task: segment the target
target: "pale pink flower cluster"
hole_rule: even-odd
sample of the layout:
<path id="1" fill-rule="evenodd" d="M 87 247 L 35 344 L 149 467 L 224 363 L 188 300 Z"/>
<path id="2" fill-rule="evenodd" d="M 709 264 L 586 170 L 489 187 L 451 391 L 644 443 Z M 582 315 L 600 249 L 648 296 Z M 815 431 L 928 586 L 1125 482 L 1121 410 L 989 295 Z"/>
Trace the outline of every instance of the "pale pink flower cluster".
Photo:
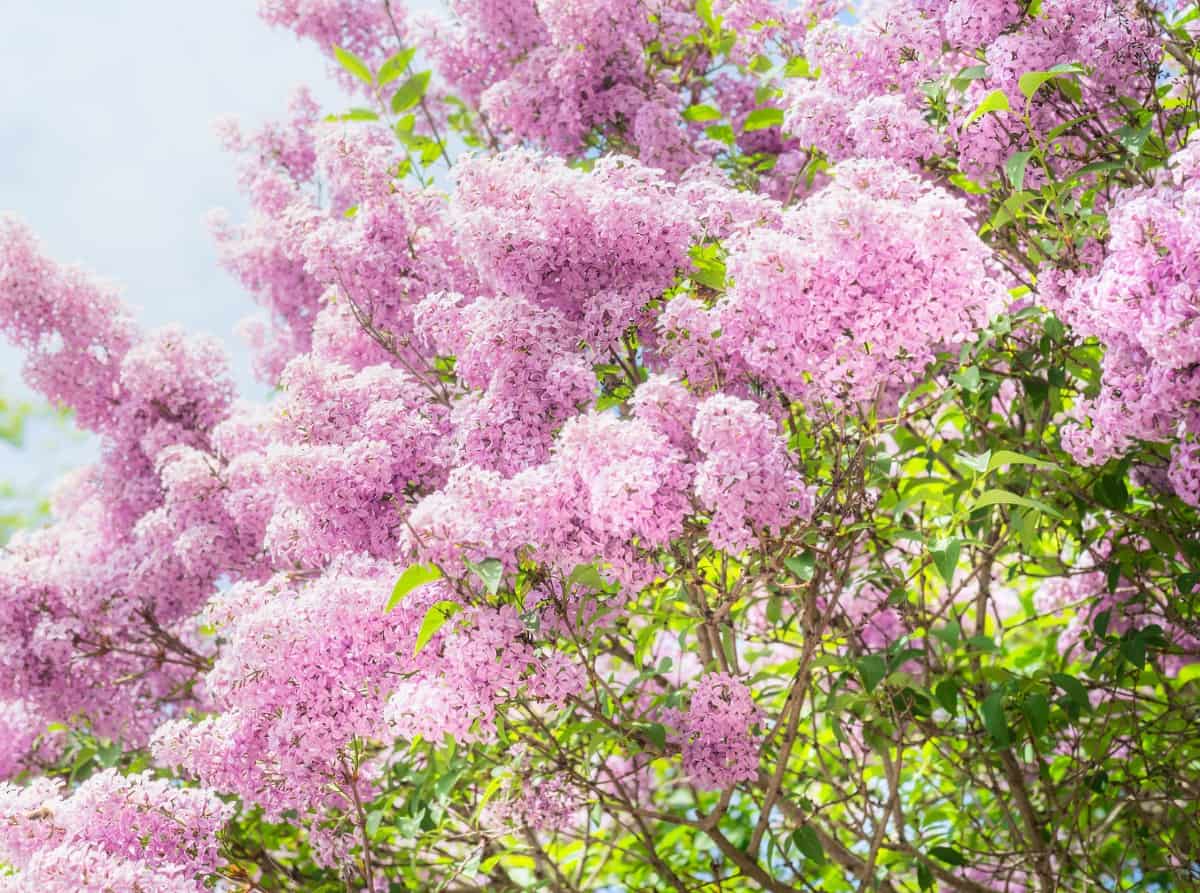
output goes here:
<path id="1" fill-rule="evenodd" d="M 982 183 L 996 178 L 1012 153 L 1031 148 L 1024 125 L 1014 113 L 987 114 L 967 124 L 967 119 L 991 91 L 1004 91 L 1011 104 L 1024 102 L 1018 79 L 1024 74 L 1072 64 L 1090 66 L 1080 81 L 1080 106 L 1117 128 L 1122 111 L 1113 104 L 1120 96 L 1138 96 L 1155 77 L 1161 50 L 1133 0 L 1087 4 L 1064 0 L 1047 0 L 1032 12 L 1012 0 L 882 0 L 853 17 L 825 17 L 804 36 L 804 57 L 821 74 L 816 80 L 801 80 L 788 87 L 786 128 L 804 146 L 814 146 L 834 162 L 853 157 L 883 157 L 915 170 L 939 156 L 955 157 L 960 170 Z M 927 119 L 928 103 L 922 85 L 950 79 L 979 66 L 982 53 L 983 75 L 974 77 L 965 88 L 950 91 L 952 125 L 947 134 L 939 134 Z M 1044 135 L 1075 115 L 1071 107 L 1053 102 L 1052 90 L 1036 95 L 1030 109 L 1031 124 Z"/>
<path id="2" fill-rule="evenodd" d="M 507 798 L 489 803 L 484 814 L 484 821 L 491 826 L 513 826 L 520 828 L 552 830 L 566 826 L 575 819 L 585 801 L 581 792 L 559 776 L 524 780 L 518 791 L 510 793 Z"/>
<path id="3" fill-rule="evenodd" d="M 723 789 L 741 782 L 756 780 L 758 773 L 758 741 L 754 729 L 760 718 L 760 712 L 754 704 L 750 691 L 742 681 L 727 673 L 709 673 L 701 678 L 692 688 L 688 710 L 669 712 L 666 719 L 674 731 L 673 736 L 681 747 L 684 772 L 694 784 L 703 789 Z"/>
<path id="4" fill-rule="evenodd" d="M 310 40 L 330 55 L 334 46 L 339 46 L 377 64 L 383 61 L 388 50 L 395 51 L 398 39 L 392 27 L 403 28 L 403 5 L 396 2 L 390 18 L 385 4 L 376 0 L 259 0 L 259 15 L 267 23 L 291 30 L 299 36 Z"/>
<path id="5" fill-rule="evenodd" d="M 1162 441 L 1178 436 L 1181 440 L 1173 453 L 1168 477 L 1182 497 L 1200 505 L 1200 460 L 1194 443 L 1198 427 L 1195 407 L 1200 399 L 1200 274 L 1195 259 L 1200 251 L 1200 145 L 1194 143 L 1177 154 L 1153 187 L 1121 193 L 1109 213 L 1111 231 L 1102 253 L 1093 252 L 1091 270 L 1076 275 L 1048 274 L 1048 294 L 1059 314 L 1081 334 L 1099 338 L 1107 349 L 1103 364 L 1103 383 L 1099 397 L 1082 400 L 1074 411 L 1080 425 L 1064 432 L 1064 444 L 1085 464 L 1100 464 L 1128 449 L 1136 441 Z"/>
<path id="6" fill-rule="evenodd" d="M 180 766 L 214 788 L 235 793 L 275 815 L 286 809 L 348 806 L 344 793 L 329 790 L 330 779 L 349 785 L 348 746 L 352 738 L 374 739 L 381 733 L 383 706 L 400 673 L 411 670 L 416 630 L 426 610 L 439 596 L 439 586 L 421 590 L 388 615 L 383 610 L 394 574 L 391 564 L 349 558 L 332 567 L 328 574 L 304 586 L 281 573 L 262 583 L 240 583 L 215 596 L 206 611 L 208 620 L 228 643 L 204 680 L 215 714 L 197 724 L 185 719 L 169 721 L 157 729 L 151 748 L 164 765 Z"/>
<path id="7" fill-rule="evenodd" d="M 463 556 L 475 561 L 494 555 L 510 565 L 516 549 L 527 547 L 534 558 L 569 574 L 574 567 L 602 558 L 619 578 L 631 584 L 654 573 L 646 552 L 663 546 L 680 533 L 689 508 L 687 493 L 692 474 L 684 453 L 644 421 L 595 412 L 572 418 L 563 429 L 550 459 L 505 481 L 497 473 L 466 465 L 453 471 L 448 486 L 419 503 L 409 517 L 414 546 L 423 559 L 459 567 Z"/>
<path id="8" fill-rule="evenodd" d="M 36 762 L 54 760 L 61 751 L 61 734 L 42 734 L 46 724 L 35 708 L 25 701 L 0 701 L 0 781 L 11 779 L 23 770 L 32 768 Z"/>
<path id="9" fill-rule="evenodd" d="M 942 42 L 936 19 L 920 14 L 909 0 L 892 0 L 871 5 L 859 18 L 825 17 L 804 37 L 804 54 L 812 68 L 822 72 L 817 80 L 802 79 L 789 87 L 786 129 L 805 146 L 814 146 L 835 162 L 850 157 L 883 157 L 915 170 L 924 161 L 940 153 L 942 146 L 935 129 L 923 119 L 924 98 L 919 85 L 938 76 L 942 63 Z"/>
<path id="10" fill-rule="evenodd" d="M 209 791 L 181 787 L 170 780 L 154 778 L 150 773 L 122 776 L 112 769 L 93 775 L 69 793 L 59 782 L 41 778 L 23 789 L 0 782 L 0 861 L 18 870 L 16 875 L 0 878 L 0 889 L 8 893 L 106 893 L 110 891 L 165 891 L 169 893 L 199 893 L 205 888 L 201 880 L 220 865 L 216 834 L 235 811 Z"/>
<path id="11" fill-rule="evenodd" d="M 810 516 L 812 508 L 811 492 L 804 485 L 774 420 L 748 401 L 727 395 L 714 395 L 699 405 L 693 424 L 693 433 L 703 460 L 696 469 L 696 497 L 712 514 L 707 536 L 717 547 L 735 551 L 753 548 L 754 533 L 765 528 L 776 534 L 795 520 Z"/>
<path id="12" fill-rule="evenodd" d="M 833 182 L 784 218 L 781 229 L 761 229 L 731 240 L 727 265 L 733 284 L 712 309 L 708 331 L 719 331 L 750 372 L 796 399 L 871 400 L 882 385 L 915 381 L 938 350 L 959 343 L 1001 306 L 1005 296 L 990 266 L 990 252 L 974 233 L 964 202 L 885 160 L 844 162 L 835 169 Z"/>

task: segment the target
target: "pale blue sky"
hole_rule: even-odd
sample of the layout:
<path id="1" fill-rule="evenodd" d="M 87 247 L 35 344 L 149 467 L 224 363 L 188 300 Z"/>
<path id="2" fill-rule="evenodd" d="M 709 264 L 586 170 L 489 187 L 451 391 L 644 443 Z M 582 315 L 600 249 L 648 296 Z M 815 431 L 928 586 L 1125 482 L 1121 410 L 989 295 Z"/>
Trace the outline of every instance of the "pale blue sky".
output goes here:
<path id="1" fill-rule="evenodd" d="M 209 210 L 220 205 L 241 212 L 232 159 L 221 151 L 211 128 L 214 118 L 230 112 L 249 124 L 285 115 L 287 96 L 297 83 L 310 83 L 323 105 L 339 102 L 318 49 L 259 22 L 254 0 L 213 0 L 191 5 L 151 0 L 0 0 L 0 208 L 22 215 L 42 237 L 53 257 L 77 262 L 121 284 L 147 327 L 173 321 L 220 336 L 231 346 L 242 381 L 248 368 L 242 347 L 229 333 L 234 323 L 251 309 L 247 297 L 217 265 L 205 218 Z M 11 351 L 2 367 L 7 380 L 13 371 Z"/>
<path id="2" fill-rule="evenodd" d="M 340 109 L 341 103 L 318 48 L 259 22 L 255 0 L 209 0 L 195 5 L 146 0 L 0 0 L 0 210 L 16 212 L 36 230 L 55 259 L 77 263 L 122 285 L 125 298 L 147 328 L 175 321 L 222 338 L 230 352 L 240 387 L 252 389 L 247 351 L 231 331 L 237 321 L 254 310 L 249 298 L 217 264 L 205 217 L 213 207 L 226 207 L 239 219 L 245 208 L 236 190 L 233 160 L 221 150 L 212 129 L 213 120 L 224 113 L 238 116 L 246 126 L 285 115 L 288 94 L 296 84 L 309 83 L 321 104 Z M 23 455 L 0 450 L 0 476 L 22 487 L 39 489 L 92 450 L 86 445 L 67 446 L 52 427 L 37 426 Z M 20 355 L 0 342 L 0 386 L 6 394 L 25 393 L 19 382 Z"/>

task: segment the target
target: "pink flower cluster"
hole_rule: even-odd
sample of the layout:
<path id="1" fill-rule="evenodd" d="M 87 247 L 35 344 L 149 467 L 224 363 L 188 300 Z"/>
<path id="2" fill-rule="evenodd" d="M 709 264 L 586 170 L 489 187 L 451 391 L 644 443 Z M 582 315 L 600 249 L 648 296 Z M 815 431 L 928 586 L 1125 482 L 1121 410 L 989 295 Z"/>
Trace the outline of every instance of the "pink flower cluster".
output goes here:
<path id="1" fill-rule="evenodd" d="M 383 61 L 389 49 L 394 52 L 398 38 L 392 29 L 403 25 L 403 6 L 397 2 L 393 13 L 385 3 L 374 0 L 259 0 L 259 15 L 267 23 L 293 31 L 299 36 L 313 41 L 325 52 L 331 54 L 333 46 L 339 46 L 377 64 Z"/>
<path id="2" fill-rule="evenodd" d="M 510 565 L 516 551 L 525 547 L 534 558 L 569 575 L 574 567 L 601 559 L 627 584 L 650 579 L 655 572 L 646 552 L 663 547 L 680 532 L 689 508 L 687 495 L 692 473 L 682 451 L 644 421 L 594 412 L 573 418 L 565 425 L 550 459 L 505 481 L 495 473 L 471 465 L 455 469 L 446 488 L 418 503 L 409 518 L 414 548 L 425 559 L 450 567 L 461 566 L 463 557 L 476 561 L 497 555 Z"/>
<path id="3" fill-rule="evenodd" d="M 853 21 L 835 17 L 825 18 L 804 37 L 804 54 L 811 68 L 820 70 L 819 80 L 800 80 L 789 89 L 786 129 L 805 146 L 814 146 L 835 162 L 850 157 L 875 157 L 888 159 L 915 170 L 921 162 L 941 153 L 941 140 L 933 126 L 924 119 L 924 98 L 919 85 L 935 78 L 941 65 L 942 42 L 936 20 L 920 14 L 908 0 L 892 0 L 872 5 L 862 18 Z"/>
<path id="4" fill-rule="evenodd" d="M 182 766 L 212 788 L 235 793 L 277 816 L 283 809 L 344 808 L 349 804 L 345 791 L 329 791 L 330 780 L 351 784 L 346 762 L 350 740 L 381 737 L 383 706 L 399 674 L 411 669 L 416 631 L 427 608 L 438 596 L 437 588 L 423 589 L 389 615 L 382 610 L 394 575 L 392 564 L 348 559 L 333 566 L 328 574 L 306 585 L 279 574 L 262 583 L 239 583 L 213 598 L 206 610 L 207 619 L 228 642 L 204 680 L 214 715 L 196 724 L 184 718 L 165 722 L 155 733 L 152 750 L 164 765 Z"/>
<path id="5" fill-rule="evenodd" d="M 795 399 L 871 400 L 882 386 L 914 382 L 938 351 L 960 343 L 1002 305 L 1005 294 L 991 267 L 989 250 L 974 233 L 965 204 L 886 160 L 846 162 L 835 169 L 833 182 L 795 210 L 786 213 L 780 229 L 763 228 L 730 240 L 727 268 L 732 285 L 711 309 L 705 332 L 720 332 L 716 350 L 733 353 L 751 374 Z"/>
<path id="6" fill-rule="evenodd" d="M 0 889 L 8 893 L 107 893 L 114 890 L 177 893 L 199 893 L 206 888 L 201 881 L 220 866 L 216 833 L 233 814 L 233 808 L 208 791 L 181 787 L 169 780 L 154 778 L 150 773 L 122 776 L 112 769 L 93 775 L 68 794 L 60 783 L 41 778 L 23 789 L 0 782 L 0 860 L 15 869 L 16 873 L 0 879 Z"/>
<path id="7" fill-rule="evenodd" d="M 1106 346 L 1101 393 L 1096 398 L 1082 400 L 1074 412 L 1080 424 L 1064 431 L 1063 442 L 1082 464 L 1100 464 L 1128 449 L 1136 441 L 1161 441 L 1179 437 L 1168 474 L 1178 494 L 1193 504 L 1200 504 L 1200 457 L 1195 444 L 1200 421 L 1200 311 L 1195 295 L 1200 291 L 1200 271 L 1194 261 L 1200 251 L 1200 145 L 1193 144 L 1176 154 L 1153 187 L 1122 192 L 1109 212 L 1110 236 L 1102 251 L 1093 249 L 1091 270 L 1071 276 L 1053 272 L 1045 276 L 1048 296 L 1061 316 L 1080 334 L 1096 337 Z"/>
<path id="8" fill-rule="evenodd" d="M 956 157 L 959 169 L 983 183 L 998 177 L 1005 161 L 1015 152 L 1031 148 L 1018 114 L 985 115 L 968 124 L 967 120 L 989 92 L 1002 90 L 1013 104 L 1024 101 L 1018 81 L 1023 74 L 1074 64 L 1090 66 L 1081 80 L 1078 106 L 1109 122 L 1118 122 L 1122 111 L 1114 105 L 1120 96 L 1137 96 L 1154 80 L 1159 64 L 1157 40 L 1135 3 L 1126 0 L 1081 5 L 1070 0 L 1047 0 L 1032 12 L 1013 0 L 885 0 L 856 17 L 825 17 L 804 36 L 804 55 L 812 69 L 820 69 L 819 79 L 799 81 L 788 90 L 787 130 L 805 146 L 814 146 L 834 162 L 853 157 L 884 157 L 914 170 L 941 156 Z M 983 57 L 982 75 L 973 75 L 965 89 L 951 89 L 952 128 L 940 134 L 931 123 L 924 85 L 954 80 L 961 72 L 978 68 Z M 1075 115 L 1073 108 L 1054 101 L 1051 90 L 1035 96 L 1030 111 L 1031 126 L 1043 136 Z"/>
<path id="9" fill-rule="evenodd" d="M 698 448 L 705 458 L 696 469 L 696 498 L 712 512 L 707 536 L 717 547 L 735 551 L 752 548 L 755 532 L 767 529 L 776 534 L 797 519 L 808 517 L 812 509 L 811 493 L 804 485 L 773 419 L 762 412 L 751 402 L 727 395 L 719 394 L 708 398 L 697 408 L 693 429 Z"/>
<path id="10" fill-rule="evenodd" d="M 709 673 L 701 678 L 692 689 L 689 706 L 685 712 L 668 715 L 667 720 L 676 731 L 674 737 L 682 750 L 683 769 L 692 782 L 701 788 L 716 790 L 726 788 L 741 782 L 756 780 L 758 773 L 758 744 L 753 729 L 760 717 L 760 712 L 754 704 L 749 690 L 743 682 L 726 673 Z"/>

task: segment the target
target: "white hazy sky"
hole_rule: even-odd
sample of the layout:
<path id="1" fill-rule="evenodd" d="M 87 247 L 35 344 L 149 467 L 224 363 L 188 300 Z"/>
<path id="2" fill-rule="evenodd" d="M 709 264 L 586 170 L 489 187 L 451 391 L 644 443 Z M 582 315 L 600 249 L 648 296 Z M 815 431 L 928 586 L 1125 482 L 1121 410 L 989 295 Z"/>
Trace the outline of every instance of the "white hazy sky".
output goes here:
<path id="1" fill-rule="evenodd" d="M 53 258 L 76 263 L 119 284 L 146 328 L 177 321 L 190 330 L 211 332 L 227 344 L 240 388 L 253 390 L 247 353 L 231 328 L 254 309 L 247 295 L 217 264 L 205 217 L 213 207 L 226 207 L 239 219 L 245 207 L 236 190 L 233 160 L 220 149 L 211 124 L 219 115 L 234 114 L 248 127 L 285 115 L 288 95 L 297 84 L 309 83 L 321 105 L 339 110 L 342 104 L 319 49 L 258 21 L 255 0 L 209 0 L 194 4 L 141 0 L 0 0 L 0 211 L 14 211 L 35 229 Z M 51 426 L 36 426 L 22 455 L 0 449 L 0 476 L 22 488 L 39 489 L 91 449 L 65 443 Z M 20 355 L 0 343 L 0 391 L 9 395 L 28 393 L 19 384 Z"/>

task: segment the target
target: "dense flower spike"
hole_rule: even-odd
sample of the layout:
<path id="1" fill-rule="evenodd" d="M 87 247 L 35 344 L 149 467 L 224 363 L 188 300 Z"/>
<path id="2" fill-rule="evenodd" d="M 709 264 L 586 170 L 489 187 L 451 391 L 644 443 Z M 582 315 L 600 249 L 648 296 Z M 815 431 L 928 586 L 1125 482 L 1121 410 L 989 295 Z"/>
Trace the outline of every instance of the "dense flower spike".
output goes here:
<path id="1" fill-rule="evenodd" d="M 1171 479 L 1179 494 L 1198 505 L 1195 450 L 1187 441 L 1195 436 L 1196 405 L 1200 404 L 1200 275 L 1195 259 L 1200 252 L 1200 144 L 1193 144 L 1175 155 L 1154 186 L 1121 194 L 1109 213 L 1111 233 L 1103 253 L 1089 272 L 1065 278 L 1051 272 L 1050 277 L 1062 290 L 1060 313 L 1082 334 L 1098 337 L 1109 347 L 1104 362 L 1104 384 L 1099 396 L 1078 407 L 1078 418 L 1088 426 L 1069 432 L 1069 447 L 1078 460 L 1087 464 L 1100 463 L 1127 450 L 1134 440 L 1163 440 L 1177 435 L 1183 440 L 1173 453 Z"/>
<path id="2" fill-rule="evenodd" d="M 700 787 L 718 789 L 755 779 L 758 768 L 757 742 L 751 730 L 760 718 L 748 690 L 742 682 L 727 674 L 714 673 L 704 676 L 693 689 L 688 710 L 676 719 L 682 744 L 682 758 L 685 772 Z"/>
<path id="3" fill-rule="evenodd" d="M 960 342 L 998 307 L 1003 294 L 989 267 L 989 251 L 971 229 L 965 204 L 885 161 L 854 161 L 836 167 L 833 182 L 798 209 L 786 215 L 780 230 L 760 230 L 731 241 L 727 266 L 734 284 L 715 306 L 716 326 L 750 371 L 794 398 L 870 400 L 885 382 L 913 382 L 938 350 Z"/>
<path id="4" fill-rule="evenodd" d="M 456 197 L 460 251 L 476 266 L 483 288 L 526 298 L 534 303 L 561 311 L 571 320 L 584 324 L 583 338 L 601 355 L 628 326 L 637 322 L 642 305 L 671 285 L 676 271 L 687 267 L 687 249 L 696 233 L 694 215 L 657 172 L 621 158 L 601 159 L 588 174 L 568 167 L 559 161 L 516 150 L 492 158 L 467 160 L 458 168 Z M 622 257 L 620 265 L 611 263 L 613 257 Z"/>
<path id="5" fill-rule="evenodd" d="M 704 457 L 697 469 L 696 496 L 712 513 L 708 536 L 716 546 L 734 551 L 753 547 L 755 533 L 767 527 L 776 534 L 798 518 L 807 517 L 811 511 L 811 496 L 804 486 L 773 420 L 748 401 L 724 395 L 707 398 L 697 409 L 692 431 L 699 451 Z"/>
<path id="6" fill-rule="evenodd" d="M 119 388 L 120 362 L 138 336 L 137 327 L 113 290 L 91 280 L 79 269 L 61 267 L 48 260 L 28 230 L 12 217 L 0 218 L 0 292 L 3 303 L 0 318 L 6 338 L 27 351 L 25 378 L 51 401 L 74 409 L 82 425 L 106 428 L 111 424 L 111 409 Z"/>
<path id="7" fill-rule="evenodd" d="M 203 878 L 219 865 L 215 835 L 234 811 L 209 791 L 181 788 L 171 781 L 153 778 L 148 774 L 123 776 L 110 769 L 88 779 L 68 795 L 57 784 L 41 782 L 24 789 L 0 782 L 0 858 L 18 870 L 14 876 L 0 881 L 0 889 L 16 891 L 119 890 L 201 891 Z"/>
<path id="8" fill-rule="evenodd" d="M 238 402 L 219 347 L 172 326 L 144 333 L 112 289 L 49 259 L 21 223 L 0 218 L 0 332 L 26 352 L 29 383 L 102 439 L 98 462 L 63 481 L 46 525 L 16 534 L 0 553 L 0 891 L 271 889 L 833 889 L 1182 889 L 1195 883 L 1195 670 L 1200 661 L 1200 278 L 1200 155 L 1195 138 L 1200 29 L 1183 3 L 891 0 L 854 7 L 826 0 L 455 0 L 437 17 L 385 0 L 262 0 L 262 18 L 318 44 L 355 98 L 353 110 L 328 116 L 300 89 L 283 121 L 254 131 L 218 124 L 250 209 L 245 221 L 213 218 L 221 260 L 261 310 L 243 324 L 270 398 Z"/>

